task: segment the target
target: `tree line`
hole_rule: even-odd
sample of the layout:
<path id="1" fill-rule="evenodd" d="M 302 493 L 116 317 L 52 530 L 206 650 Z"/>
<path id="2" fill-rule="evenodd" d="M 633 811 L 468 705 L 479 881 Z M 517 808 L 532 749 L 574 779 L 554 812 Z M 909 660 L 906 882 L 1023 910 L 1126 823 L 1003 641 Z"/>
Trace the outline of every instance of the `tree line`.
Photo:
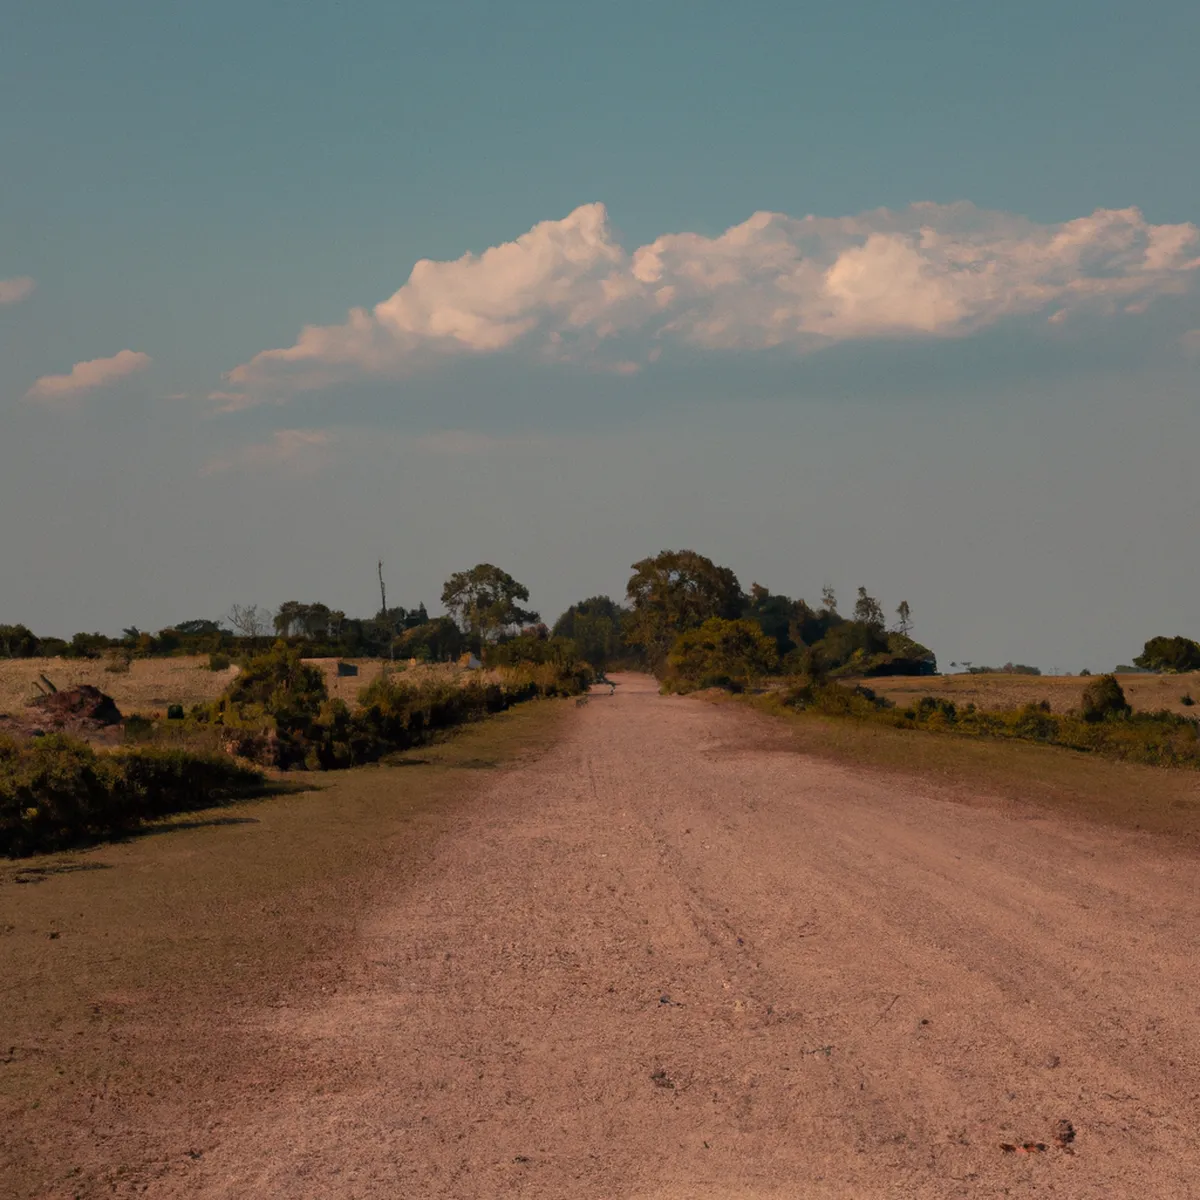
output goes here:
<path id="1" fill-rule="evenodd" d="M 81 632 L 68 639 L 36 635 L 23 624 L 0 625 L 0 656 L 94 658 L 113 653 L 136 657 L 206 654 L 237 656 L 264 650 L 277 639 L 302 647 L 307 657 L 392 658 L 451 662 L 469 651 L 498 666 L 522 661 L 563 662 L 579 658 L 602 670 L 618 665 L 649 669 L 661 674 L 744 675 L 789 670 L 930 674 L 937 669 L 932 652 L 911 638 L 912 618 L 908 603 L 899 604 L 890 629 L 880 602 L 860 587 L 851 615 L 841 615 L 834 590 L 825 587 L 818 607 L 754 584 L 745 592 L 733 571 L 692 550 L 668 550 L 635 563 L 621 602 L 601 594 L 574 603 L 549 627 L 529 604 L 529 589 L 501 568 L 485 562 L 449 577 L 439 598 L 448 615 L 431 618 L 425 605 L 380 608 L 373 616 L 356 617 L 320 602 L 288 601 L 273 611 L 254 605 L 233 605 L 221 619 L 189 619 L 151 633 L 131 625 L 117 637 Z"/>
<path id="2" fill-rule="evenodd" d="M 392 658 L 435 662 L 456 660 L 468 651 L 495 665 L 583 660 L 602 671 L 615 666 L 647 669 L 682 686 L 721 682 L 739 684 L 770 673 L 824 676 L 932 675 L 938 670 L 934 652 L 914 639 L 911 605 L 901 600 L 889 618 L 882 604 L 861 586 L 848 613 L 843 614 L 834 588 L 824 585 L 817 604 L 775 592 L 756 582 L 746 591 L 733 571 L 692 550 L 665 550 L 634 563 L 623 598 L 595 595 L 573 604 L 549 627 L 529 605 L 529 589 L 495 564 L 483 563 L 449 577 L 440 595 L 446 616 L 431 617 L 423 602 L 414 608 L 383 606 L 371 617 L 354 617 L 320 602 L 288 601 L 273 611 L 254 605 L 235 605 L 220 619 L 189 619 L 152 633 L 128 626 L 119 637 L 79 632 L 69 639 L 37 636 L 23 624 L 0 625 L 0 656 L 97 658 L 109 652 L 134 657 L 201 654 L 240 656 L 264 650 L 278 639 L 302 647 L 307 657 Z M 1134 662 L 1147 670 L 1200 670 L 1200 645 L 1188 638 L 1152 638 Z M 1034 668 L 1008 663 L 1003 670 L 1034 673 Z M 974 672 L 992 670 L 963 663 Z"/>

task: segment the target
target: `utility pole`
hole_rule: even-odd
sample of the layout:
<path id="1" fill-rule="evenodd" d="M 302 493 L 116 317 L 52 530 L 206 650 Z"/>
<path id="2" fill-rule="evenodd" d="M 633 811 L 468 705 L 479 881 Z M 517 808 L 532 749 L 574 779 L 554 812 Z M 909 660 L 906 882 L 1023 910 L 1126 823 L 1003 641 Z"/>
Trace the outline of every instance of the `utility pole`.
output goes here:
<path id="1" fill-rule="evenodd" d="M 386 594 L 382 568 L 383 566 L 382 560 L 378 560 L 378 575 L 381 594 L 381 615 L 384 626 L 388 631 L 389 645 L 389 658 L 394 666 L 394 632 L 390 627 L 388 620 L 388 611 L 386 601 Z M 388 669 L 384 667 L 385 677 Z"/>

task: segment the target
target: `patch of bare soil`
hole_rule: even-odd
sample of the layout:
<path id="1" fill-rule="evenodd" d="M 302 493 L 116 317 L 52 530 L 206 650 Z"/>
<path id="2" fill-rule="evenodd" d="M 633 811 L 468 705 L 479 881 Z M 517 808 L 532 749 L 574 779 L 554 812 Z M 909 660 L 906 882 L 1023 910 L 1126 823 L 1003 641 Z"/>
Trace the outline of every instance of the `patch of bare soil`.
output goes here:
<path id="1" fill-rule="evenodd" d="M 495 1197 L 696 1200 L 773 1197 L 1193 1196 L 1200 1176 L 1200 1010 L 1194 997 L 1200 911 L 1195 856 L 1162 839 L 1065 820 L 1011 803 L 966 805 L 916 777 L 865 771 L 797 754 L 787 732 L 740 708 L 658 697 L 651 681 L 625 675 L 615 693 L 572 712 L 559 743 L 535 761 L 494 774 L 390 895 L 359 904 L 338 962 L 314 964 L 312 987 L 293 986 L 270 1007 L 224 1005 L 220 1022 L 195 1012 L 172 1029 L 198 1060 L 233 1036 L 246 1048 L 234 1086 L 214 1087 L 201 1071 L 157 1095 L 120 1098 L 153 1147 L 102 1190 L 49 1181 L 39 1196 L 144 1195 L 156 1197 Z M 123 1151 L 81 1096 L 76 1115 L 90 1135 L 94 1165 Z"/>

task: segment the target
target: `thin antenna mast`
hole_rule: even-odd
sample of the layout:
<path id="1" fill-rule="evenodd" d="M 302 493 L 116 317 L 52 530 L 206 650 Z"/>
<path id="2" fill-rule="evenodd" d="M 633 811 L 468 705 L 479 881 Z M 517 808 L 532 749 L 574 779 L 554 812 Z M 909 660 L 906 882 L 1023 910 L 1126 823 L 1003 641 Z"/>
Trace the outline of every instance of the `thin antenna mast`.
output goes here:
<path id="1" fill-rule="evenodd" d="M 386 594 L 383 573 L 383 562 L 378 560 L 378 575 L 381 594 L 381 616 L 385 627 L 388 631 L 389 641 L 389 657 L 394 665 L 394 632 L 388 622 L 388 611 L 386 601 Z"/>

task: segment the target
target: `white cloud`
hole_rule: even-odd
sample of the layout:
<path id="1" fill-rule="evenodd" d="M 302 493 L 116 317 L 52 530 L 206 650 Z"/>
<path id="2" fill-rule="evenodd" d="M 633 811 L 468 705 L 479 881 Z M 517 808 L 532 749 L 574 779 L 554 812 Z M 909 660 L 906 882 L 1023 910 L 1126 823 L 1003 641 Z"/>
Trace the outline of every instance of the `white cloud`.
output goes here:
<path id="1" fill-rule="evenodd" d="M 68 374 L 50 375 L 39 378 L 26 394 L 25 400 L 53 400 L 74 398 L 94 389 L 106 386 L 149 366 L 152 360 L 148 355 L 126 349 L 109 358 L 102 358 L 76 363 Z"/>
<path id="2" fill-rule="evenodd" d="M 248 444 L 239 448 L 229 455 L 211 460 L 201 470 L 201 474 L 210 475 L 239 470 L 284 469 L 302 472 L 312 471 L 323 465 L 326 458 L 326 450 L 333 438 L 328 431 L 308 429 L 286 429 L 275 431 L 266 442 Z"/>
<path id="3" fill-rule="evenodd" d="M 28 276 L 5 279 L 0 279 L 0 305 L 15 304 L 29 296 L 35 289 L 36 283 L 34 279 Z"/>
<path id="4" fill-rule="evenodd" d="M 672 343 L 712 350 L 758 350 L 781 346 L 801 353 L 837 341 L 872 338 L 965 336 L 1009 316 L 1043 313 L 1054 321 L 1086 307 L 1109 313 L 1143 310 L 1155 297 L 1186 290 L 1200 264 L 1200 232 L 1195 225 L 1149 225 L 1138 209 L 1102 210 L 1066 223 L 1047 225 L 963 203 L 941 205 L 925 202 L 900 211 L 879 210 L 848 218 L 795 218 L 763 211 L 714 238 L 692 233 L 666 234 L 628 254 L 614 239 L 603 204 L 581 206 L 563 220 L 542 222 L 514 241 L 450 262 L 420 261 L 400 290 L 370 310 L 356 307 L 341 325 L 306 327 L 292 347 L 264 351 L 228 374 L 225 389 L 211 395 L 229 409 L 364 376 L 392 378 L 454 356 L 489 354 L 519 347 L 542 359 L 579 362 L 628 375 Z"/>

